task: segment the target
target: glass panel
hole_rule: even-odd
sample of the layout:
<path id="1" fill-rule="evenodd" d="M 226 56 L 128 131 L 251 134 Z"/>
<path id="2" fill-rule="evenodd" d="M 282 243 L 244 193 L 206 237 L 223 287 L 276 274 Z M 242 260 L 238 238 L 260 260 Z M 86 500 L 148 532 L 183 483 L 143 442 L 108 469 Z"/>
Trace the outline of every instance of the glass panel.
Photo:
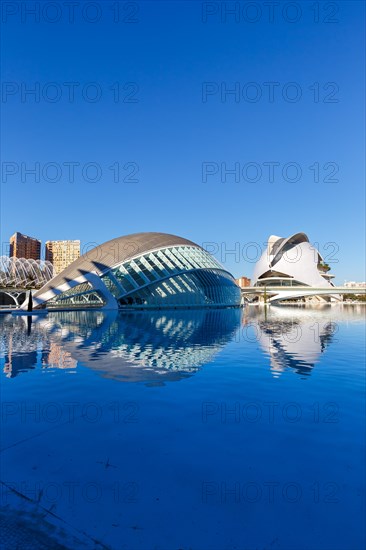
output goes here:
<path id="1" fill-rule="evenodd" d="M 143 286 L 145 283 L 144 279 L 141 276 L 133 267 L 131 264 L 126 264 L 125 267 L 128 273 L 135 283 L 137 283 L 138 286 Z"/>
<path id="2" fill-rule="evenodd" d="M 156 280 L 157 277 L 152 273 L 151 269 L 148 268 L 146 263 L 146 261 L 144 265 L 143 260 L 143 258 L 139 259 L 134 260 L 141 271 L 142 275 L 146 278 L 147 282 L 151 282 Z"/>
<path id="3" fill-rule="evenodd" d="M 125 275 L 122 273 L 120 268 L 116 269 L 113 273 L 119 284 L 121 285 L 125 292 L 129 292 L 134 289 L 135 289 L 137 285 L 134 285 L 130 279 L 128 278 L 127 273 Z M 122 270 L 124 271 L 127 272 L 125 271 L 127 270 Z"/>
<path id="4" fill-rule="evenodd" d="M 240 290 L 236 285 L 232 277 L 223 270 L 201 270 L 192 272 L 180 274 L 150 285 L 144 289 L 132 293 L 119 303 L 123 306 L 169 307 L 184 306 L 202 306 L 206 305 L 217 306 L 238 306 L 240 302 Z"/>

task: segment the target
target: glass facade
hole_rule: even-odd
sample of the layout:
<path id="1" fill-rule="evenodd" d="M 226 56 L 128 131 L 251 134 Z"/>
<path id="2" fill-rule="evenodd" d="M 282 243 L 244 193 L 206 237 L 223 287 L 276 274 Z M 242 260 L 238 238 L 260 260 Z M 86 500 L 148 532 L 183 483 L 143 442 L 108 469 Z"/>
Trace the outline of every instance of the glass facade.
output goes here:
<path id="1" fill-rule="evenodd" d="M 106 286 L 118 301 L 121 307 L 167 307 L 234 305 L 240 304 L 240 292 L 233 279 L 220 265 L 214 258 L 202 249 L 194 246 L 174 246 L 149 252 L 122 264 L 110 270 L 101 277 Z"/>
<path id="2" fill-rule="evenodd" d="M 124 263 L 110 270 L 101 277 L 106 286 L 119 302 L 120 307 L 167 307 L 235 305 L 240 305 L 240 292 L 233 279 L 212 256 L 202 249 L 194 246 L 173 246 L 147 253 Z"/>
<path id="3" fill-rule="evenodd" d="M 263 286 L 271 286 L 275 287 L 284 286 L 288 287 L 297 286 L 309 286 L 307 285 L 294 279 L 288 278 L 277 278 L 273 277 L 275 278 L 258 279 L 257 284 L 256 282 L 255 286 L 265 287 Z"/>
<path id="4" fill-rule="evenodd" d="M 215 258 L 199 247 L 188 245 L 183 246 L 171 246 L 142 254 L 104 272 L 100 277 L 109 291 L 117 300 L 120 308 L 135 307 L 139 308 L 222 306 L 240 306 L 240 290 L 232 276 L 222 268 Z M 67 305 L 81 303 L 96 305 L 102 297 L 85 283 L 54 298 L 50 304 L 58 306 L 62 304 Z"/>

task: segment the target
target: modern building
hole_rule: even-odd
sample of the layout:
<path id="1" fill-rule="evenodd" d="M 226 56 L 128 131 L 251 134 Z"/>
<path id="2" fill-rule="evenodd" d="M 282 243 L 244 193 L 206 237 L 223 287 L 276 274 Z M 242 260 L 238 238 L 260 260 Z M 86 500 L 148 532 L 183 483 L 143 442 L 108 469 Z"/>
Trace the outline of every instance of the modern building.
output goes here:
<path id="1" fill-rule="evenodd" d="M 56 241 L 46 241 L 45 246 L 45 259 L 50 262 L 53 266 L 55 274 L 59 274 L 73 262 L 80 257 L 80 240 L 58 240 Z"/>
<path id="2" fill-rule="evenodd" d="M 114 309 L 121 308 L 176 308 L 199 307 L 239 307 L 241 292 L 233 277 L 215 258 L 194 242 L 174 235 L 159 233 L 138 233 L 131 235 L 117 238 L 96 247 L 76 260 L 33 295 L 33 307 L 84 309 L 91 307 Z M 28 307 L 25 302 L 22 307 Z"/>
<path id="3" fill-rule="evenodd" d="M 329 273 L 330 267 L 326 263 L 319 252 L 310 243 L 306 234 L 302 233 L 298 233 L 286 238 L 279 237 L 273 235 L 269 237 L 267 247 L 259 260 L 255 266 L 252 281 L 253 286 L 270 287 L 279 287 L 284 286 L 288 287 L 307 286 L 318 288 L 325 288 L 334 287 L 332 280 L 335 276 Z M 323 298 L 319 300 L 327 300 L 330 298 Z"/>
<path id="4" fill-rule="evenodd" d="M 41 254 L 41 241 L 35 238 L 16 232 L 10 238 L 10 244 L 9 257 L 14 258 L 22 258 L 29 259 L 40 260 Z"/>
<path id="5" fill-rule="evenodd" d="M 236 280 L 237 285 L 241 288 L 243 288 L 250 287 L 251 281 L 250 279 L 244 276 L 241 277 L 237 279 Z"/>

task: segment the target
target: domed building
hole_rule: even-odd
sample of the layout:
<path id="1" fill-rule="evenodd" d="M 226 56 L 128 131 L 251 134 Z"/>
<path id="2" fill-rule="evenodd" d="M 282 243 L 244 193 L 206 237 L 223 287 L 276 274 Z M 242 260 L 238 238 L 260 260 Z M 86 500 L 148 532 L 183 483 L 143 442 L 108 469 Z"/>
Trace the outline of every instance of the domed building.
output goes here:
<path id="1" fill-rule="evenodd" d="M 96 247 L 80 257 L 52 279 L 33 295 L 33 308 L 77 309 L 94 308 L 122 309 L 131 308 L 225 307 L 229 306 L 236 307 L 240 305 L 240 288 L 236 285 L 235 280 L 214 257 L 192 241 L 173 235 L 161 233 L 139 233 L 117 238 Z M 27 308 L 26 302 L 22 307 Z"/>
<path id="2" fill-rule="evenodd" d="M 311 245 L 307 236 L 305 233 L 297 233 L 287 238 L 284 238 L 273 235 L 269 237 L 266 249 L 255 266 L 252 280 L 253 286 L 272 287 L 278 287 L 285 286 L 287 287 L 306 286 L 318 288 L 329 288 L 334 287 L 332 280 L 335 276 L 329 273 L 330 268 L 323 259 L 318 250 Z M 322 297 L 322 301 L 330 298 Z"/>

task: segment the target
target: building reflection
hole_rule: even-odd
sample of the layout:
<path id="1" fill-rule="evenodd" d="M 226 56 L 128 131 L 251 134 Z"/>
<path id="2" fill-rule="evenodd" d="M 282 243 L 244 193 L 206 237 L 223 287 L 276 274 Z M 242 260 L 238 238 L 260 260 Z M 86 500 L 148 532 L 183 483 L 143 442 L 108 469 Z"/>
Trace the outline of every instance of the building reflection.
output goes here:
<path id="1" fill-rule="evenodd" d="M 237 309 L 203 310 L 185 310 L 118 313 L 114 312 L 87 311 L 83 312 L 55 312 L 33 323 L 32 338 L 27 340 L 34 354 L 36 349 L 41 350 L 41 368 L 62 368 L 75 369 L 78 362 L 95 371 L 103 377 L 132 382 L 140 381 L 155 385 L 168 381 L 174 381 L 191 376 L 212 359 L 234 336 L 240 325 L 241 311 Z M 18 347 L 14 348 L 13 338 L 14 328 L 12 318 L 8 328 L 8 349 L 12 351 L 12 361 L 7 360 L 7 369 L 14 377 L 17 373 L 14 369 L 14 355 L 20 356 L 22 346 L 21 342 L 26 339 L 26 326 L 19 317 L 16 332 L 19 343 Z M 31 363 L 24 358 L 24 363 L 30 368 L 34 368 L 37 362 L 36 354 Z"/>
<path id="2" fill-rule="evenodd" d="M 37 368 L 48 370 L 63 369 L 69 373 L 74 373 L 79 363 L 106 378 L 129 382 L 142 382 L 152 385 L 162 384 L 166 381 L 175 381 L 192 376 L 204 365 L 211 361 L 230 341 L 243 344 L 242 335 L 254 330 L 254 338 L 244 338 L 245 348 L 252 347 L 254 354 L 258 343 L 273 376 L 278 378 L 283 372 L 291 370 L 304 379 L 308 377 L 331 343 L 337 340 L 338 322 L 364 318 L 364 309 L 341 306 L 323 306 L 317 309 L 285 306 L 257 307 L 243 309 L 195 310 L 112 312 L 91 311 L 53 312 L 46 317 L 34 318 L 32 325 L 28 326 L 26 317 L 0 316 L 0 358 L 5 375 L 10 378 Z"/>
<path id="3" fill-rule="evenodd" d="M 54 368 L 57 369 L 75 369 L 77 365 L 77 361 L 72 358 L 70 353 L 64 350 L 59 342 L 52 342 L 46 326 L 42 326 L 37 322 L 31 323 L 31 318 L 4 316 L 1 321 L 0 345 L 3 352 L 4 361 L 3 372 L 7 378 L 13 378 L 20 374 L 33 370 L 39 367 L 46 369 Z"/>
<path id="4" fill-rule="evenodd" d="M 306 377 L 310 375 L 314 367 L 333 340 L 338 329 L 337 325 L 330 317 L 330 306 L 326 306 L 320 311 L 313 309 L 301 309 L 297 307 L 282 307 L 256 308 L 256 312 L 250 309 L 248 317 L 257 327 L 258 340 L 262 350 L 269 358 L 271 371 L 274 377 L 278 377 L 289 368 L 302 377 Z"/>
<path id="5" fill-rule="evenodd" d="M 35 369 L 37 364 L 37 345 L 34 341 L 27 338 L 27 327 L 22 318 L 13 318 L 7 315 L 2 321 L 0 336 L 0 345 L 2 350 L 5 350 L 4 357 L 4 364 L 3 371 L 7 378 L 13 378 L 19 374 Z"/>
<path id="6" fill-rule="evenodd" d="M 98 372 L 101 376 L 122 381 L 134 382 L 139 381 L 155 384 L 182 379 L 192 375 L 212 359 L 233 337 L 240 324 L 241 311 L 237 309 L 205 310 L 189 310 L 111 313 L 92 312 L 72 313 L 60 312 L 52 314 L 48 320 L 51 337 L 57 338 L 73 357 L 89 368 Z"/>
<path id="7" fill-rule="evenodd" d="M 42 358 L 42 364 L 43 368 L 50 368 L 65 369 L 74 370 L 77 366 L 77 361 L 73 358 L 69 352 L 64 349 L 60 344 L 51 341 L 48 348 L 47 352 L 43 353 Z"/>

